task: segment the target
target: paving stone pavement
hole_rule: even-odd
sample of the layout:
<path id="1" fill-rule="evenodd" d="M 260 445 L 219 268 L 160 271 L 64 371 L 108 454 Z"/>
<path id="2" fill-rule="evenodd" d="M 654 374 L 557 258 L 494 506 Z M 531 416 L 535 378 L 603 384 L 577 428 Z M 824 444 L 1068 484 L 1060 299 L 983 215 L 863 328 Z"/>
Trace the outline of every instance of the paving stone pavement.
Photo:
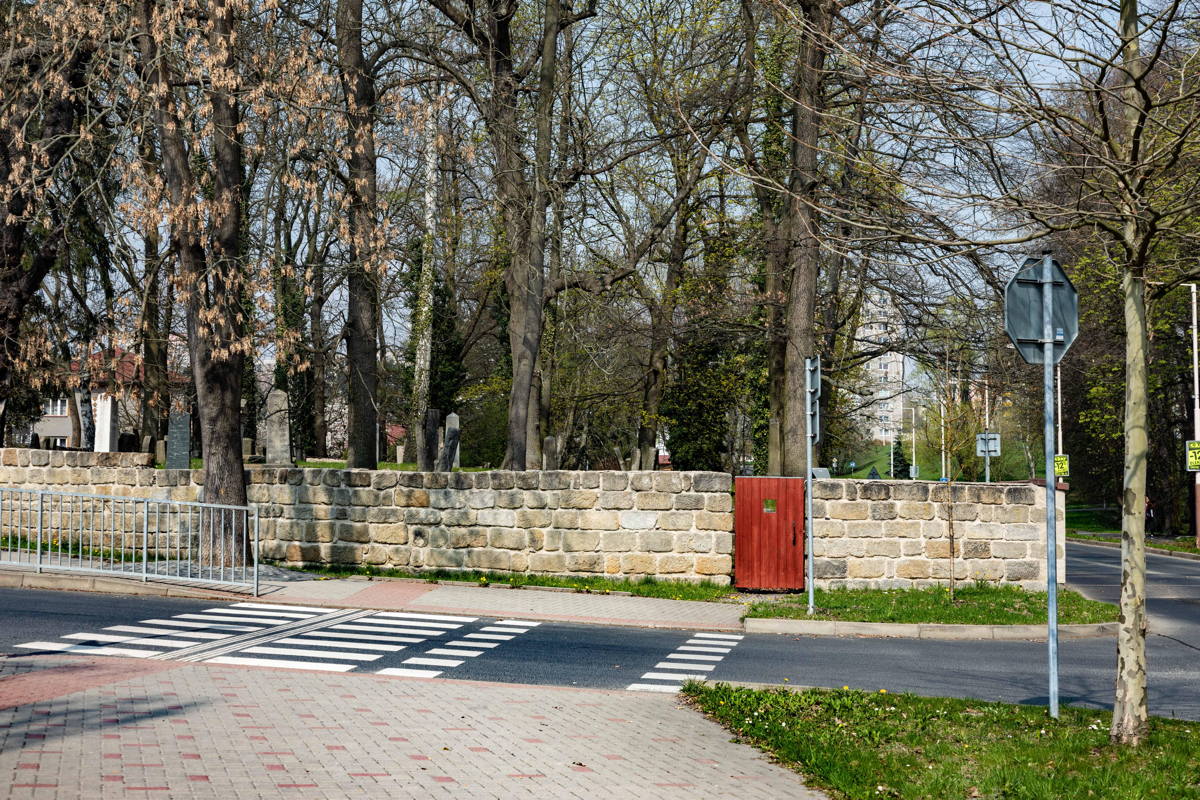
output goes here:
<path id="1" fill-rule="evenodd" d="M 98 657 L 25 656 L 0 660 L 0 788 L 10 798 L 304 798 L 711 798 L 820 800 L 824 795 L 804 787 L 798 775 L 775 765 L 752 748 L 731 742 L 728 732 L 670 696 L 596 690 L 304 672 Z"/>
<path id="2" fill-rule="evenodd" d="M 412 581 L 341 580 L 268 583 L 263 584 L 262 600 L 273 603 L 287 602 L 300 604 L 444 613 L 466 613 L 482 616 L 518 616 L 535 619 L 659 628 L 741 631 L 745 607 L 739 603 L 704 602 L 645 597 L 545 591 L 533 588 L 516 589 L 436 584 Z"/>

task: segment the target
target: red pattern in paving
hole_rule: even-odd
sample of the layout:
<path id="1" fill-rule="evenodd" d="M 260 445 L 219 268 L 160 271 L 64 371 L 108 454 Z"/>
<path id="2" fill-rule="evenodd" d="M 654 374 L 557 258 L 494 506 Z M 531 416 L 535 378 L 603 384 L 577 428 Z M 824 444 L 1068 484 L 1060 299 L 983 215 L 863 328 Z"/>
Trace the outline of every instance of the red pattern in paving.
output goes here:
<path id="1" fill-rule="evenodd" d="M 35 670 L 9 677 L 0 682 L 0 709 L 37 703 L 74 693 L 118 682 L 178 668 L 181 664 L 163 661 L 147 661 L 121 658 L 99 657 L 79 657 L 78 663 Z"/>
<path id="2" fill-rule="evenodd" d="M 389 608 L 402 609 L 435 588 L 433 584 L 421 584 L 396 581 L 375 582 L 375 584 L 340 601 L 347 606 L 359 606 L 367 608 Z"/>

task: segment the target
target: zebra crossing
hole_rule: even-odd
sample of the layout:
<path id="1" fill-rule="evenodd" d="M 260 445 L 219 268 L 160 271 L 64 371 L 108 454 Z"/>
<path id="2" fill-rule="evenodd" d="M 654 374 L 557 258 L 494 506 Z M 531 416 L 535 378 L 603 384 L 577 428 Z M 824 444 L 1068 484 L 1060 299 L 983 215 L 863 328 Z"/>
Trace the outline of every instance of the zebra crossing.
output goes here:
<path id="1" fill-rule="evenodd" d="M 430 678 L 440 675 L 446 670 L 460 666 L 468 660 L 481 656 L 504 643 L 514 639 L 541 624 L 533 621 L 505 619 L 485 626 L 475 632 L 463 634 L 460 638 L 440 643 L 424 651 L 424 655 L 407 658 L 404 663 L 412 666 L 392 667 L 381 669 L 377 673 L 386 675 Z M 436 666 L 440 669 L 428 669 Z"/>
<path id="2" fill-rule="evenodd" d="M 66 634 L 57 641 L 34 641 L 15 645 L 20 649 L 47 652 L 188 661 L 241 666 L 313 670 L 331 672 L 372 671 L 378 674 L 433 678 L 516 638 L 541 623 L 522 620 L 485 621 L 481 626 L 477 617 L 404 612 L 388 612 L 354 609 L 328 609 L 247 602 L 108 627 L 98 631 Z"/>
<path id="3" fill-rule="evenodd" d="M 629 684 L 626 688 L 631 691 L 664 692 L 671 693 L 678 692 L 687 680 L 707 680 L 714 669 L 738 644 L 745 637 L 737 634 L 697 633 L 669 654 L 651 670 L 642 675 L 640 681 Z"/>

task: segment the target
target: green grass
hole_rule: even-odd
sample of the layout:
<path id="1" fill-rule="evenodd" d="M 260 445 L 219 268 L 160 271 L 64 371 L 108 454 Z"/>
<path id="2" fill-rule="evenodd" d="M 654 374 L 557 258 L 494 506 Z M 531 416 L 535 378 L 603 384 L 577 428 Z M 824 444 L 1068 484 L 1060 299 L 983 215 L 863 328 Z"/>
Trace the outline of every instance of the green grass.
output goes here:
<path id="1" fill-rule="evenodd" d="M 683 690 L 692 703 L 739 736 L 805 776 L 810 786 L 827 790 L 832 797 L 859 800 L 902 798 L 906 800 L 1017 800 L 1135 800 L 1200 798 L 1200 747 L 1195 746 L 1200 723 L 1152 717 L 1147 737 L 1137 749 L 1108 744 L 1109 712 L 1064 708 L 1056 721 L 1039 707 L 851 690 L 755 690 L 718 685 L 710 687 L 692 683 Z"/>
<path id="2" fill-rule="evenodd" d="M 1200 555 L 1200 548 L 1195 547 L 1195 541 L 1191 536 L 1186 537 L 1175 537 L 1171 539 L 1148 539 L 1146 543 L 1148 547 Z M 1072 530 L 1068 530 L 1067 534 L 1068 538 L 1074 540 L 1112 542 L 1120 540 L 1113 536 L 1093 535 Z"/>
<path id="3" fill-rule="evenodd" d="M 699 601 L 721 600 L 732 596 L 732 587 L 716 585 L 710 582 L 692 583 L 655 580 L 652 576 L 640 580 L 618 579 L 599 577 L 565 577 L 471 570 L 467 571 L 436 570 L 416 571 L 368 566 L 336 565 L 318 565 L 302 567 L 285 567 L 300 572 L 315 572 L 332 577 L 344 577 L 358 575 L 420 579 L 430 581 L 459 581 L 477 583 L 482 585 L 503 584 L 514 586 L 542 586 L 568 588 L 580 592 L 606 594 L 616 592 L 626 592 L 636 596 Z"/>
<path id="4" fill-rule="evenodd" d="M 53 553 L 82 558 L 91 558 L 99 560 L 129 562 L 142 560 L 143 555 L 141 550 L 87 547 L 75 542 L 68 541 L 64 542 L 56 538 L 42 540 L 41 551 L 45 553 Z M 36 553 L 38 546 L 37 540 L 22 536 L 6 535 L 0 538 L 0 548 L 25 551 Z M 148 552 L 149 561 L 156 561 L 161 558 L 156 552 Z"/>
<path id="5" fill-rule="evenodd" d="M 1065 513 L 1065 523 L 1067 528 L 1081 531 L 1096 532 L 1120 532 L 1119 510 L 1113 509 L 1105 510 L 1089 508 L 1080 508 L 1068 506 Z"/>
<path id="6" fill-rule="evenodd" d="M 791 596 L 778 601 L 753 603 L 747 617 L 760 617 L 902 623 L 984 624 L 1036 624 L 1046 622 L 1047 596 L 1045 592 L 1029 592 L 1013 586 L 996 586 L 979 583 L 957 587 L 953 601 L 946 587 L 897 590 L 816 590 L 814 599 L 815 613 L 810 617 L 807 613 L 807 599 L 803 596 Z M 1061 624 L 1106 622 L 1117 619 L 1117 606 L 1087 599 L 1073 591 L 1059 590 L 1058 595 L 1058 617 Z"/>

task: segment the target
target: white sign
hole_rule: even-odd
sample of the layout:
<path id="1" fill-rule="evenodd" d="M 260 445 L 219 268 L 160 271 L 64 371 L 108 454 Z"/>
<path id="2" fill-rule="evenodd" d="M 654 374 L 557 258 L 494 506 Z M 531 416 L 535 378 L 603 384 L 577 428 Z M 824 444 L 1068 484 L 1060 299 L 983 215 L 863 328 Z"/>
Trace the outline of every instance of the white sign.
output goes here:
<path id="1" fill-rule="evenodd" d="M 982 433 L 976 435 L 976 454 L 979 457 L 992 456 L 998 456 L 1001 454 L 1000 433 Z"/>

